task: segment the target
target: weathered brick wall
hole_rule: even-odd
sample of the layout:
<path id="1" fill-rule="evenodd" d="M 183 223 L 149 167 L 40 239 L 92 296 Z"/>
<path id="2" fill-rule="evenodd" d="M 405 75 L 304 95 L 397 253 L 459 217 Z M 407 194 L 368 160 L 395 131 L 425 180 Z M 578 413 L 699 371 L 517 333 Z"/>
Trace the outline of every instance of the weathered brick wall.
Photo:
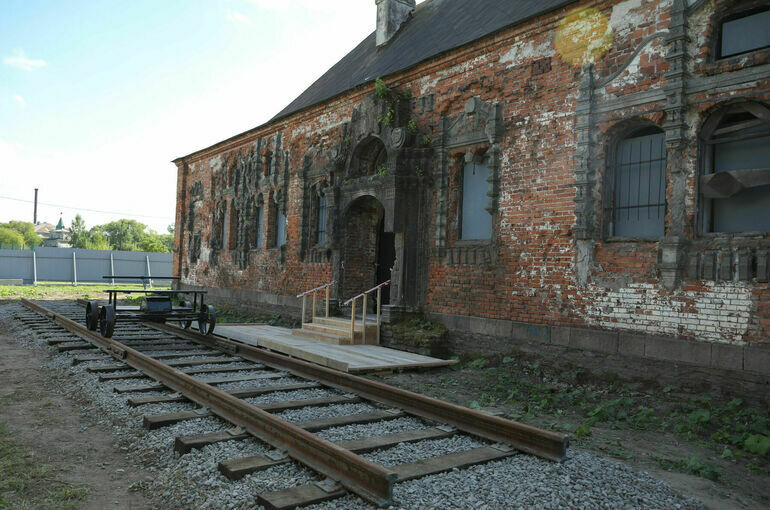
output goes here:
<path id="1" fill-rule="evenodd" d="M 761 251 L 770 251 L 769 236 L 700 236 L 697 229 L 700 126 L 714 108 L 738 97 L 770 102 L 769 51 L 756 52 L 750 56 L 714 62 L 712 35 L 720 14 L 740 2 L 697 1 L 689 17 L 687 70 L 695 79 L 714 77 L 714 86 L 688 93 L 683 111 L 687 129 L 682 145 L 669 149 L 669 172 L 681 160 L 683 191 L 671 176 L 665 192 L 669 206 L 666 222 L 666 235 L 683 239 L 681 277 L 670 291 L 661 284 L 661 242 L 605 238 L 601 233 L 605 150 L 625 126 L 643 119 L 671 132 L 672 101 L 667 89 L 672 63 L 668 41 L 675 0 L 584 1 L 503 31 L 385 79 L 392 87 L 412 92 L 411 118 L 436 152 L 441 119 L 459 115 L 472 97 L 501 107 L 503 128 L 492 256 L 482 261 L 455 261 L 446 254 L 456 248 L 468 251 L 456 238 L 458 171 L 450 153 L 447 187 L 438 182 L 440 159 L 435 156 L 428 177 L 427 238 L 445 228 L 446 245 L 439 251 L 426 242 L 423 249 L 430 251 L 423 305 L 426 311 L 561 326 L 592 327 L 731 343 L 767 342 L 770 335 L 770 290 L 759 274 L 740 280 L 737 251 L 751 249 L 755 263 Z M 372 87 L 363 87 L 180 160 L 177 211 L 177 266 L 186 283 L 291 295 L 332 280 L 335 270 L 326 249 L 314 251 L 307 237 L 310 222 L 308 188 L 323 178 L 336 190 L 341 181 L 333 162 L 335 155 L 350 150 L 347 129 L 356 106 L 372 93 Z M 553 43 L 563 16 L 578 7 L 593 7 L 603 14 L 611 33 L 609 48 L 592 67 L 591 148 L 579 140 L 581 88 L 589 68 L 565 61 Z M 262 249 L 239 248 L 236 235 L 226 250 L 212 248 L 215 202 L 238 203 L 259 189 L 265 204 Z M 576 171 L 582 156 L 593 171 L 587 199 L 594 218 L 588 237 L 577 240 Z M 703 257 L 710 250 L 736 254 L 723 264 L 733 264 L 718 278 L 703 278 Z M 288 219 L 288 243 L 282 248 L 273 247 L 276 196 Z M 342 230 L 343 218 L 333 216 L 335 197 L 331 191 L 330 226 Z M 191 257 L 195 236 L 200 235 L 200 255 Z M 240 175 L 220 178 L 234 168 L 244 169 Z M 231 217 L 229 231 L 238 230 L 238 222 Z M 198 197 L 193 188 L 197 182 L 203 188 Z M 445 222 L 439 210 L 446 203 Z"/>

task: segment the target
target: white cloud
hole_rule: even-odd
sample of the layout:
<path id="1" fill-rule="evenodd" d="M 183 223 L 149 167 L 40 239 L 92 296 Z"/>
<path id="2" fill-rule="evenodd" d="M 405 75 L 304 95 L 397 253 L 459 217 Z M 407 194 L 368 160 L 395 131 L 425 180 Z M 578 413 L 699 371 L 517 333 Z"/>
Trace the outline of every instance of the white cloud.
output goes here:
<path id="1" fill-rule="evenodd" d="M 251 19 L 239 12 L 228 8 L 226 14 L 227 20 L 235 24 L 252 25 Z"/>
<path id="2" fill-rule="evenodd" d="M 14 95 L 13 98 L 16 102 L 22 109 L 25 108 L 26 104 L 26 102 L 22 96 L 18 95 Z"/>
<path id="3" fill-rule="evenodd" d="M 32 59 L 26 56 L 23 50 L 18 49 L 13 56 L 7 56 L 3 58 L 3 63 L 10 66 L 26 71 L 32 71 L 46 66 L 47 64 L 45 60 L 41 59 Z"/>

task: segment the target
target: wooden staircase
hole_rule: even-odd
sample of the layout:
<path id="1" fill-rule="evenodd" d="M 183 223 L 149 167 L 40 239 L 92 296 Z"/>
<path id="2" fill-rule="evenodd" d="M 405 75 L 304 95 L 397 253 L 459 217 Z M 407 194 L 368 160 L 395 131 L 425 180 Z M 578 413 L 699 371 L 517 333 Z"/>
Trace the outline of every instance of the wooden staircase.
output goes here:
<path id="1" fill-rule="evenodd" d="M 338 345 L 377 345 L 377 325 L 375 321 L 368 322 L 366 326 L 366 334 L 364 340 L 364 327 L 362 322 L 356 322 L 354 338 L 351 338 L 351 319 L 342 317 L 315 317 L 311 322 L 302 324 L 302 328 L 292 330 L 293 335 Z"/>
<path id="2" fill-rule="evenodd" d="M 371 289 L 352 298 L 345 302 L 344 306 L 351 304 L 351 318 L 337 317 L 330 317 L 330 288 L 338 282 L 334 281 L 298 295 L 297 298 L 302 298 L 302 329 L 292 329 L 293 335 L 338 345 L 379 345 L 379 329 L 381 321 L 381 288 L 391 284 L 389 280 Z M 366 314 L 367 306 L 367 297 L 376 291 L 376 314 L 372 317 Z M 317 295 L 322 292 L 322 298 L 325 302 L 323 315 L 316 315 L 317 309 Z M 305 322 L 308 296 L 312 298 L 311 311 L 311 322 Z M 364 315 L 359 319 L 356 313 L 356 305 L 359 300 L 362 300 L 361 310 L 364 310 Z"/>

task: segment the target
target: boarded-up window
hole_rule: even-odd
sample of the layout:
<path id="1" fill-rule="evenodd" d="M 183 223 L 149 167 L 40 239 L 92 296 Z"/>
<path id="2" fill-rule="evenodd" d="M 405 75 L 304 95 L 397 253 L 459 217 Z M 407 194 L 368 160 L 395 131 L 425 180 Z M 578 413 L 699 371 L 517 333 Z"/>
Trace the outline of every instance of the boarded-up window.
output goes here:
<path id="1" fill-rule="evenodd" d="M 463 184 L 461 200 L 461 223 L 460 240 L 477 240 L 490 239 L 492 234 L 492 217 L 486 209 L 488 202 L 488 194 L 489 185 L 487 181 L 489 176 L 489 168 L 484 164 L 471 162 L 465 164 L 463 171 Z"/>
<path id="2" fill-rule="evenodd" d="M 607 201 L 605 212 L 610 221 L 607 232 L 609 236 L 628 237 L 655 238 L 664 236 L 664 222 L 666 211 L 666 165 L 665 134 L 658 128 L 651 127 L 636 132 L 630 136 L 619 141 L 613 155 L 614 162 L 609 181 Z"/>
<path id="3" fill-rule="evenodd" d="M 770 110 L 754 102 L 733 106 L 712 116 L 704 126 L 703 137 L 706 141 L 705 162 L 699 188 L 703 197 L 703 209 L 704 231 L 709 232 L 741 232 L 770 231 Z"/>
<path id="4" fill-rule="evenodd" d="M 327 238 L 327 222 L 328 214 L 327 197 L 324 195 L 320 195 L 317 199 L 318 209 L 317 214 L 316 237 L 316 243 L 319 244 L 325 243 Z"/>
<path id="5" fill-rule="evenodd" d="M 720 41 L 721 45 L 720 57 L 727 57 L 741 54 L 763 48 L 770 47 L 770 10 L 766 10 L 723 22 L 721 29 L 721 37 Z"/>

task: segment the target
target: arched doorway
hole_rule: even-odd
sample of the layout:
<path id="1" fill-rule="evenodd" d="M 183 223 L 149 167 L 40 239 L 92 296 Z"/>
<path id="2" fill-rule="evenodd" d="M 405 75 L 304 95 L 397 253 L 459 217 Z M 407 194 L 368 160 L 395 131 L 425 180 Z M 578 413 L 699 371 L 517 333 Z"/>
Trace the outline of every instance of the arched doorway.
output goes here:
<path id="1" fill-rule="evenodd" d="M 344 231 L 342 261 L 342 298 L 348 299 L 391 278 L 391 270 L 395 262 L 395 234 L 385 231 L 384 208 L 374 196 L 366 195 L 355 200 L 348 208 L 344 217 Z M 382 293 L 382 305 L 390 304 L 390 289 L 386 287 Z"/>

